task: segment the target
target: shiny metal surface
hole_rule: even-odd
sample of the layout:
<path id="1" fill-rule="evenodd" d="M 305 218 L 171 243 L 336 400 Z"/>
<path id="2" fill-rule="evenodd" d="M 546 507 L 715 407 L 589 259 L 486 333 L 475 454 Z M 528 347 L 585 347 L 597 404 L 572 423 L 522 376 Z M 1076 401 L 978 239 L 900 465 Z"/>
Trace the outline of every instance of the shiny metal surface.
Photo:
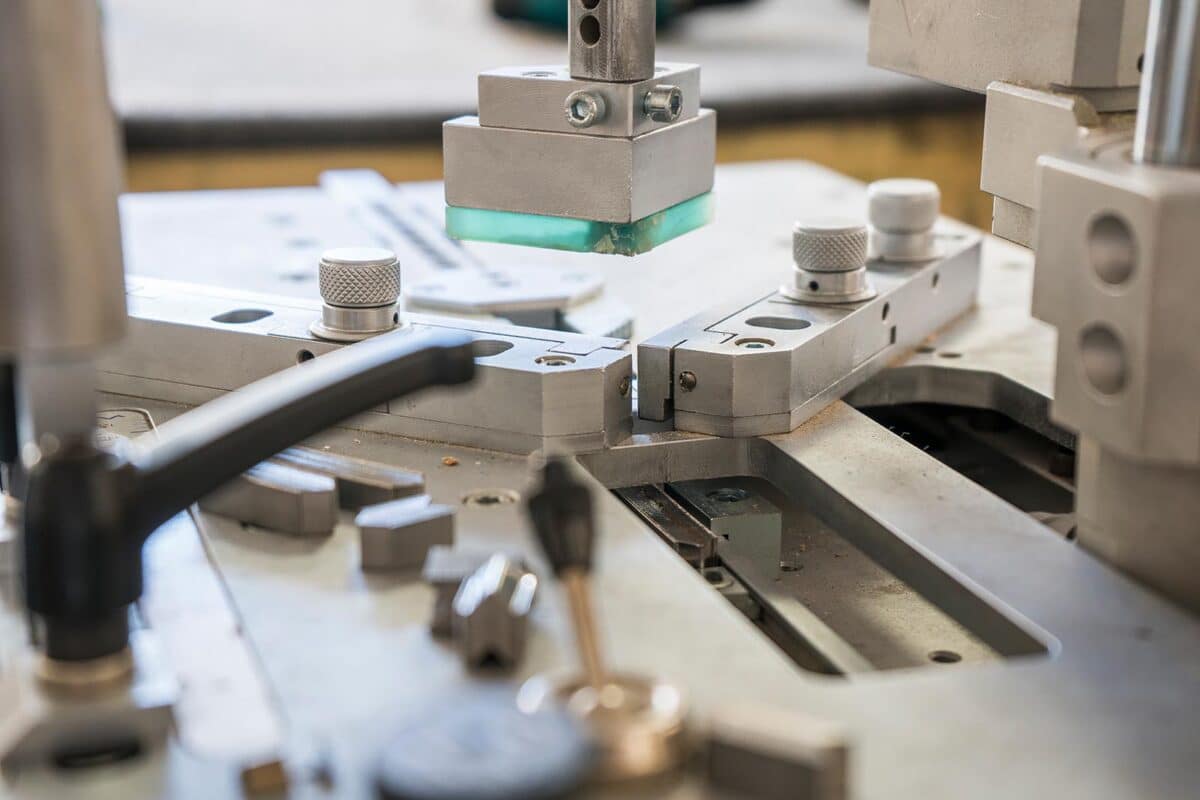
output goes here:
<path id="1" fill-rule="evenodd" d="M 457 392 L 419 395 L 389 404 L 360 417 L 355 424 L 367 429 L 516 452 L 529 452 L 551 444 L 571 450 L 596 448 L 626 438 L 630 428 L 632 355 L 622 350 L 623 341 L 477 321 L 409 314 L 409 330 L 390 334 L 403 337 L 437 329 L 468 331 L 476 341 L 479 380 Z M 313 338 L 308 327 L 317 309 L 313 302 L 140 278 L 131 296 L 131 334 L 123 345 L 100 362 L 100 384 L 108 389 L 176 402 L 198 403 L 344 345 Z M 223 322 L 227 313 L 249 309 L 266 315 L 249 322 Z M 521 400 L 496 403 L 495 396 Z"/>
<path id="2" fill-rule="evenodd" d="M 715 158 L 716 114 L 704 108 L 694 118 L 630 138 L 592 136 L 485 127 L 473 116 L 448 121 L 444 127 L 446 201 L 449 205 L 617 223 L 637 221 L 709 191 L 713 184 L 713 165 Z"/>
<path id="3" fill-rule="evenodd" d="M 331 477 L 297 469 L 274 462 L 263 462 L 218 491 L 200 501 L 199 507 L 204 511 L 229 517 L 243 523 L 281 533 L 299 536 L 318 536 L 328 534 L 337 523 L 338 506 L 336 482 Z"/>
<path id="4" fill-rule="evenodd" d="M 1195 0 L 1150 0 L 1150 14 L 1134 152 L 1135 161 L 1166 166 L 1198 168 L 1200 164 L 1200 3 Z"/>
<path id="5" fill-rule="evenodd" d="M 655 66 L 656 0 L 603 0 L 599 3 L 581 0 L 573 0 L 569 5 L 569 59 L 572 78 L 610 82 L 628 82 L 646 80 L 653 75 Z"/>
<path id="6" fill-rule="evenodd" d="M 626 83 L 608 83 L 573 78 L 568 68 L 561 65 L 540 65 L 505 67 L 483 72 L 479 77 L 478 115 L 482 126 L 566 133 L 585 133 L 590 136 L 637 136 L 679 120 L 695 117 L 700 109 L 700 69 L 699 65 L 674 62 L 659 62 L 653 76 L 641 81 Z M 603 117 L 584 128 L 576 128 L 564 114 L 564 99 L 579 91 L 602 97 L 607 111 Z M 682 100 L 679 114 L 672 120 L 655 120 L 645 112 L 645 100 L 648 93 L 658 84 L 669 84 L 679 87 Z"/>
<path id="7" fill-rule="evenodd" d="M 499 553 L 490 557 L 462 581 L 452 601 L 451 627 L 455 643 L 465 666 L 470 669 L 513 669 L 525 655 L 529 614 L 533 607 L 539 584 L 537 576 L 523 568 L 519 563 Z"/>
<path id="8" fill-rule="evenodd" d="M 355 516 L 354 522 L 359 532 L 360 546 L 360 566 L 365 571 L 414 569 L 424 564 L 431 548 L 454 545 L 455 509 L 449 506 L 433 503 L 428 495 L 418 495 L 364 508 Z"/>
<path id="9" fill-rule="evenodd" d="M 0 351 L 38 358 L 65 353 L 78 356 L 118 341 L 124 332 L 125 314 L 121 244 L 117 215 L 117 196 L 121 183 L 121 161 L 114 117 L 106 90 L 104 61 L 100 48 L 99 12 L 96 3 L 84 0 L 48 4 L 37 0 L 13 0 L 0 7 L 0 319 Z"/>

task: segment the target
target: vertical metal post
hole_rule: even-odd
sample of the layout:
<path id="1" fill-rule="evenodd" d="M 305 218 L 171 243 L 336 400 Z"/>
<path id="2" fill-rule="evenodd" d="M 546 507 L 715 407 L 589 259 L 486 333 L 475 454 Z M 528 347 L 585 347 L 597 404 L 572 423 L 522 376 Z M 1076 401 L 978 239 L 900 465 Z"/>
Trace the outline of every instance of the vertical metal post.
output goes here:
<path id="1" fill-rule="evenodd" d="M 610 82 L 637 82 L 653 77 L 655 64 L 656 0 L 567 0 L 570 9 L 569 34 L 570 68 L 572 77 L 577 79 Z"/>
<path id="2" fill-rule="evenodd" d="M 5 0 L 0 3 L 0 353 L 18 354 L 20 360 L 69 353 L 82 356 L 123 336 L 126 316 L 117 198 L 122 176 L 116 124 L 107 92 L 97 3 L 93 0 Z"/>
<path id="3" fill-rule="evenodd" d="M 1152 0 L 1151 6 L 1135 143 L 1134 157 L 1138 162 L 1180 167 L 1200 168 L 1200 0 Z"/>

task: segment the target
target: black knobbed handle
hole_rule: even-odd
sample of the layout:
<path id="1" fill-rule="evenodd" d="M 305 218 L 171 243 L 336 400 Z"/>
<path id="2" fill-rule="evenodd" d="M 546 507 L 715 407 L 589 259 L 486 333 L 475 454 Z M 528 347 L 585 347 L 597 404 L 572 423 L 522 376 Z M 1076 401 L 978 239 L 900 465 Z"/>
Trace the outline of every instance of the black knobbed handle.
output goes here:
<path id="1" fill-rule="evenodd" d="M 542 470 L 542 483 L 540 489 L 528 500 L 528 511 L 541 547 L 554 572 L 561 577 L 564 572 L 572 569 L 587 573 L 591 570 L 595 536 L 591 493 L 587 486 L 575 480 L 565 462 L 558 458 L 550 458 Z"/>
<path id="2" fill-rule="evenodd" d="M 98 451 L 91 443 L 77 442 L 46 454 L 30 472 L 26 497 L 23 553 L 26 604 L 40 624 L 44 650 L 49 657 L 74 661 L 117 653 L 128 643 L 127 609 L 142 593 L 141 548 L 149 534 L 175 514 L 256 464 L 337 423 L 393 399 L 427 387 L 465 383 L 473 377 L 475 364 L 471 337 L 443 332 L 428 334 L 400 332 L 357 343 L 250 384 L 169 421 L 158 429 L 158 437 L 144 437 L 131 447 L 126 458 Z"/>

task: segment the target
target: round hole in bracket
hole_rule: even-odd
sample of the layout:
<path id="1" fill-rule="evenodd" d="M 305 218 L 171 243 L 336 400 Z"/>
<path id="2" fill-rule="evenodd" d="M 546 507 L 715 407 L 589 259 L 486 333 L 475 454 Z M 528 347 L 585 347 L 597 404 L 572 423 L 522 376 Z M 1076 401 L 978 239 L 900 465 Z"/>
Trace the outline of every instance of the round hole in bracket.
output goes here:
<path id="1" fill-rule="evenodd" d="M 1094 218 L 1089 226 L 1087 240 L 1089 260 L 1094 271 L 1101 281 L 1111 286 L 1118 286 L 1127 282 L 1135 271 L 1138 256 L 1136 243 L 1132 229 L 1123 218 L 1113 213 L 1104 213 Z"/>
<path id="2" fill-rule="evenodd" d="M 580 19 L 579 30 L 580 37 L 586 46 L 595 46 L 600 40 L 602 34 L 601 25 L 597 17 L 589 14 Z"/>
<path id="3" fill-rule="evenodd" d="M 769 339 L 748 337 L 736 340 L 734 344 L 738 347 L 746 349 L 759 350 L 766 349 L 774 346 L 775 342 Z"/>
<path id="4" fill-rule="evenodd" d="M 543 366 L 556 367 L 567 366 L 575 363 L 575 359 L 570 356 L 559 354 L 552 354 L 536 357 L 535 362 Z"/>
<path id="5" fill-rule="evenodd" d="M 962 656 L 957 652 L 949 650 L 934 650 L 928 654 L 928 658 L 935 663 L 944 664 L 952 664 L 962 662 Z"/>
<path id="6" fill-rule="evenodd" d="M 749 498 L 750 494 L 747 490 L 736 487 L 722 487 L 706 493 L 706 497 L 715 501 L 725 503 L 732 503 L 741 502 Z"/>
<path id="7" fill-rule="evenodd" d="M 807 320 L 788 317 L 776 317 L 765 316 L 751 318 L 746 321 L 747 326 L 780 330 L 802 330 L 811 327 L 811 322 Z"/>
<path id="8" fill-rule="evenodd" d="M 212 321 L 224 324 L 245 324 L 252 323 L 273 315 L 273 312 L 265 309 L 244 308 L 240 309 L 236 309 L 211 317 Z"/>
<path id="9" fill-rule="evenodd" d="M 470 492 L 463 496 L 462 501 L 464 505 L 486 507 L 516 503 L 521 498 L 517 492 L 506 489 L 478 489 Z"/>
<path id="10" fill-rule="evenodd" d="M 1117 333 L 1110 327 L 1102 323 L 1093 323 L 1083 330 L 1079 342 L 1081 366 L 1085 376 L 1094 389 L 1104 395 L 1115 395 L 1122 391 L 1126 385 L 1128 374 L 1128 366 L 1123 343 Z"/>
<path id="11" fill-rule="evenodd" d="M 476 358 L 486 358 L 498 355 L 507 351 L 513 348 L 513 343 L 503 340 L 477 340 L 473 342 L 473 350 Z"/>

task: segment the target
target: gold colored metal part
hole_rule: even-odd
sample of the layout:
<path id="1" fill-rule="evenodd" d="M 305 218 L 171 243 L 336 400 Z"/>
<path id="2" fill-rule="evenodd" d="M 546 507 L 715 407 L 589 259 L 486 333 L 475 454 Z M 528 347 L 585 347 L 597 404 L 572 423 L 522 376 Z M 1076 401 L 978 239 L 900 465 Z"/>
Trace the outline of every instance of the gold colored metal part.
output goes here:
<path id="1" fill-rule="evenodd" d="M 90 660 L 74 662 L 51 659 L 43 656 L 39 659 L 36 670 L 37 676 L 46 686 L 74 691 L 102 690 L 114 684 L 126 681 L 133 675 L 134 663 L 131 650 L 127 647 L 118 653 Z"/>
<path id="2" fill-rule="evenodd" d="M 607 680 L 601 656 L 591 599 L 588 576 L 583 570 L 572 569 L 562 572 L 561 581 L 566 593 L 583 665 L 588 681 L 593 687 L 603 687 Z"/>
<path id="3" fill-rule="evenodd" d="M 532 712 L 550 705 L 563 707 L 586 723 L 597 740 L 599 752 L 596 780 L 604 783 L 647 780 L 664 776 L 680 767 L 689 752 L 686 703 L 682 692 L 675 686 L 658 679 L 626 674 L 608 675 L 601 687 L 593 686 L 587 678 L 579 675 L 538 676 L 525 683 L 518 694 L 518 705 L 523 711 Z"/>

